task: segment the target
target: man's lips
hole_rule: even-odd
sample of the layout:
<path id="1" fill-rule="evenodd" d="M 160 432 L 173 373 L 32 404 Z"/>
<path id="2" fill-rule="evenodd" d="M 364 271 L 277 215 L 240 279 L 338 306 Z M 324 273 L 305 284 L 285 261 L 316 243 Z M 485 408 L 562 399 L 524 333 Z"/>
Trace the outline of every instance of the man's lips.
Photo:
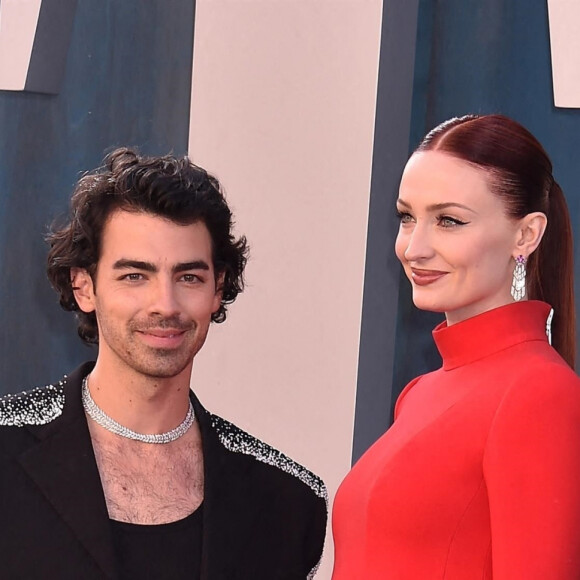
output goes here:
<path id="1" fill-rule="evenodd" d="M 185 329 L 160 329 L 153 328 L 149 329 L 136 330 L 142 337 L 144 342 L 150 346 L 158 348 L 174 348 L 179 346 L 183 341 L 186 331 Z"/>
<path id="2" fill-rule="evenodd" d="M 440 279 L 447 274 L 447 272 L 434 270 L 411 268 L 411 276 L 414 283 L 418 285 L 423 286 L 428 285 Z"/>
<path id="3" fill-rule="evenodd" d="M 154 336 L 164 338 L 172 337 L 184 333 L 186 329 L 146 329 L 137 331 L 144 334 L 148 334 Z"/>

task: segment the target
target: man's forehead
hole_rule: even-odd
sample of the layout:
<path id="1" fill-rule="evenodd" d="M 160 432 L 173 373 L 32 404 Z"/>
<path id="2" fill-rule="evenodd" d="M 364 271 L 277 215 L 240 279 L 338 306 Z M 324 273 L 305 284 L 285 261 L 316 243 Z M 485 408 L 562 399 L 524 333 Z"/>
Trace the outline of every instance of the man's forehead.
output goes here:
<path id="1" fill-rule="evenodd" d="M 185 225 L 177 223 L 164 217 L 148 213 L 117 210 L 110 215 L 103 228 L 101 243 L 101 257 L 114 262 L 120 259 L 124 259 L 174 265 L 202 260 L 209 261 L 212 251 L 211 237 L 204 223 L 200 221 Z"/>
<path id="2" fill-rule="evenodd" d="M 205 226 L 204 220 L 200 219 L 185 223 L 183 222 L 174 220 L 166 216 L 150 212 L 145 210 L 126 208 L 117 208 L 109 213 L 104 222 L 104 228 L 113 223 L 119 222 L 124 224 L 133 223 L 135 224 L 140 223 L 155 227 L 155 223 L 160 228 L 168 227 L 181 228 L 186 228 L 198 225 Z"/>

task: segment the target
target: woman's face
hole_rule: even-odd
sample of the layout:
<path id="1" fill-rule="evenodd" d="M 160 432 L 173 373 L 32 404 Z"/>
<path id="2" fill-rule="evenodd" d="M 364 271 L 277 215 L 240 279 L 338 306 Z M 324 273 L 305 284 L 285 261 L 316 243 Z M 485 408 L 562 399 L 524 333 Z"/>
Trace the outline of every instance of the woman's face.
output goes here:
<path id="1" fill-rule="evenodd" d="M 414 303 L 418 308 L 431 311 L 445 312 L 449 325 L 513 301 L 510 294 L 510 290 L 519 233 L 519 222 L 506 217 L 503 203 L 490 190 L 485 173 L 464 161 L 438 151 L 414 153 L 406 165 L 400 186 L 397 209 L 400 214 L 400 227 L 395 246 L 396 253 L 412 285 Z"/>

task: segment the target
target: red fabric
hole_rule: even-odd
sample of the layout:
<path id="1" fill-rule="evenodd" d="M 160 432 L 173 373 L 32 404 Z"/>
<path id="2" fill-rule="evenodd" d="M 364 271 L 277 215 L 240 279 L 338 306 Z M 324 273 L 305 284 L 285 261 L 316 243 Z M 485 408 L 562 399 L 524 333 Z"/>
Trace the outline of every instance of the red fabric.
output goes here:
<path id="1" fill-rule="evenodd" d="M 503 306 L 450 327 L 442 323 L 433 333 L 444 362 L 442 368 L 412 381 L 398 399 L 394 424 L 363 456 L 343 481 L 335 500 L 333 520 L 336 554 L 333 580 L 442 580 L 571 580 L 580 578 L 580 379 L 548 344 L 544 328 L 550 307 L 542 302 L 528 301 Z"/>

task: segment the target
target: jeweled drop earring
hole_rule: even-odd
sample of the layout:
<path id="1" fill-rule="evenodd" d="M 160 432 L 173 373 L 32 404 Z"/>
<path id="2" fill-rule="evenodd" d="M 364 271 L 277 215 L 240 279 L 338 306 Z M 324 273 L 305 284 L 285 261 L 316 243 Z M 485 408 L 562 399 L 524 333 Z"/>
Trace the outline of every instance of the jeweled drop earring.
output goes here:
<path id="1" fill-rule="evenodd" d="M 552 336 L 551 327 L 554 314 L 554 310 L 552 307 L 551 309 L 546 322 L 546 333 L 550 346 L 552 343 Z"/>
<path id="2" fill-rule="evenodd" d="M 523 255 L 519 255 L 516 259 L 516 265 L 514 270 L 511 288 L 511 295 L 515 301 L 520 301 L 525 297 L 526 291 L 526 259 Z"/>

